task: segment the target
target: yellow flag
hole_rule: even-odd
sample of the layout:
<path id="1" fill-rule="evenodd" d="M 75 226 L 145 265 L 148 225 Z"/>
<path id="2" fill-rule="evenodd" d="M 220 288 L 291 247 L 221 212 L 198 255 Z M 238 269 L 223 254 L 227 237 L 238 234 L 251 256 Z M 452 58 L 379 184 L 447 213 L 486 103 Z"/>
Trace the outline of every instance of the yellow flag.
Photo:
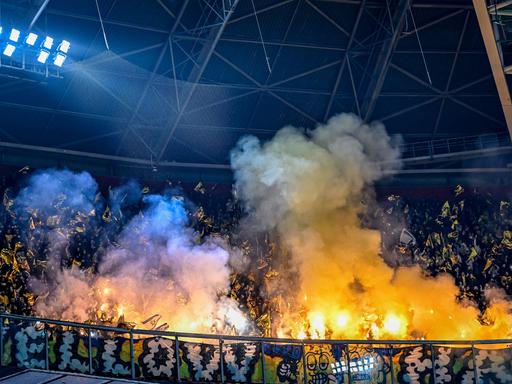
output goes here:
<path id="1" fill-rule="evenodd" d="M 504 231 L 503 234 L 503 238 L 501 243 L 505 248 L 510 249 L 512 250 L 512 232 L 510 231 Z"/>
<path id="2" fill-rule="evenodd" d="M 468 261 L 470 261 L 474 259 L 478 254 L 478 253 L 475 247 L 472 247 L 470 253 L 469 258 L 468 256 Z"/>
<path id="3" fill-rule="evenodd" d="M 489 258 L 486 262 L 485 266 L 484 267 L 483 271 L 485 271 L 491 267 L 493 263 L 493 259 L 491 258 Z"/>
<path id="4" fill-rule="evenodd" d="M 442 208 L 441 215 L 443 217 L 448 217 L 450 214 L 450 206 L 448 201 L 446 201 L 443 206 Z"/>

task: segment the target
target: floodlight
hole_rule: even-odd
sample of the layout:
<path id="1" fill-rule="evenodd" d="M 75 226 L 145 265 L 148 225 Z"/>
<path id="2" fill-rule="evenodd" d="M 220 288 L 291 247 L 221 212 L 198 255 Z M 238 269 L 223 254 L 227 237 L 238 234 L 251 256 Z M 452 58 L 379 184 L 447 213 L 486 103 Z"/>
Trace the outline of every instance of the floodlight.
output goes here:
<path id="1" fill-rule="evenodd" d="M 49 52 L 45 50 L 41 50 L 38 55 L 37 60 L 40 63 L 45 64 L 47 60 L 50 55 L 50 53 Z"/>
<path id="2" fill-rule="evenodd" d="M 57 53 L 54 59 L 54 65 L 59 66 L 57 67 L 62 67 L 63 64 L 66 59 L 66 55 L 62 53 Z"/>
<path id="3" fill-rule="evenodd" d="M 16 48 L 15 46 L 9 43 L 8 43 L 5 48 L 3 52 L 3 54 L 9 57 L 11 57 L 13 54 Z"/>
<path id="4" fill-rule="evenodd" d="M 68 52 L 70 48 L 70 42 L 66 40 L 63 40 L 60 45 L 59 44 L 58 50 L 64 53 L 68 53 Z"/>
<path id="5" fill-rule="evenodd" d="M 18 42 L 20 35 L 20 31 L 16 29 L 13 28 L 10 33 L 9 39 L 14 42 Z"/>
<path id="6" fill-rule="evenodd" d="M 30 46 L 34 46 L 35 43 L 38 38 L 38 35 L 34 33 L 31 32 L 27 37 L 25 41 L 26 41 L 26 44 Z"/>
<path id="7" fill-rule="evenodd" d="M 48 36 L 47 36 L 41 45 L 45 48 L 49 50 L 52 48 L 54 40 L 52 37 Z"/>

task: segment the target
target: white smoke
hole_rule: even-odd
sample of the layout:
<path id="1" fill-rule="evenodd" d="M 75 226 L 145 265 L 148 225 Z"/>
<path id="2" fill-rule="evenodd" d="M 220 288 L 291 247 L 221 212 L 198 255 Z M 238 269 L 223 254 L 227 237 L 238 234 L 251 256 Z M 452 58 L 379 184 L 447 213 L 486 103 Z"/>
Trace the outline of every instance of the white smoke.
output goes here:
<path id="1" fill-rule="evenodd" d="M 341 114 L 330 119 L 326 125 L 321 125 L 307 135 L 296 128 L 289 126 L 280 130 L 272 140 L 262 145 L 256 137 L 250 136 L 243 138 L 231 153 L 231 164 L 235 173 L 236 189 L 249 211 L 257 216 L 257 221 L 267 228 L 271 228 L 282 221 L 289 212 L 306 216 L 317 215 L 352 204 L 358 204 L 363 188 L 381 178 L 384 173 L 397 169 L 400 165 L 399 159 L 398 138 L 391 139 L 387 134 L 382 124 L 374 123 L 370 125 L 364 124 L 358 117 L 348 114 Z"/>
<path id="2" fill-rule="evenodd" d="M 32 217 L 36 228 L 25 227 L 28 234 L 38 233 L 48 243 L 49 259 L 55 261 L 42 279 L 32 279 L 32 285 L 40 297 L 34 307 L 39 315 L 77 321 L 87 321 L 99 310 L 117 317 L 125 315 L 127 321 L 137 322 L 139 326 L 144 319 L 156 314 L 160 324 L 167 323 L 170 329 L 181 331 L 228 332 L 233 328 L 238 332 L 247 332 L 249 323 L 234 301 L 228 298 L 230 247 L 219 239 L 199 239 L 190 225 L 184 199 L 180 197 L 161 195 L 148 195 L 143 200 L 143 210 L 134 216 L 116 234 L 107 222 L 101 221 L 101 210 L 106 205 L 101 198 L 96 184 L 89 174 L 50 170 L 33 175 L 14 200 L 19 219 Z M 62 261 L 69 253 L 69 246 L 74 242 L 77 231 L 103 239 L 113 236 L 113 241 L 100 248 L 102 258 L 96 270 L 85 271 L 75 267 L 67 268 Z M 135 193 L 136 183 L 111 191 L 108 205 L 113 219 L 120 221 L 123 204 L 136 202 L 141 193 Z"/>

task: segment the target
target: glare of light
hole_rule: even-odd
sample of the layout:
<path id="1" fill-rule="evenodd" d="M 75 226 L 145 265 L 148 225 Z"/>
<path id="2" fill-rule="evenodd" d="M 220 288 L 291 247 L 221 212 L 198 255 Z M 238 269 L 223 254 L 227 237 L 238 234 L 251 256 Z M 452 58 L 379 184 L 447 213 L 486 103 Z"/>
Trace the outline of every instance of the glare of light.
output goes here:
<path id="1" fill-rule="evenodd" d="M 324 326 L 324 316 L 320 313 L 316 313 L 312 315 L 310 321 L 311 321 L 311 325 L 316 328 L 323 328 Z"/>
<path id="2" fill-rule="evenodd" d="M 66 40 L 63 40 L 60 45 L 59 44 L 58 50 L 64 53 L 68 53 L 68 52 L 70 48 L 70 42 Z"/>
<path id="3" fill-rule="evenodd" d="M 230 307 L 226 309 L 225 315 L 228 323 L 232 326 L 237 330 L 243 332 L 246 328 L 248 325 L 247 320 L 242 312 L 234 308 Z"/>
<path id="4" fill-rule="evenodd" d="M 342 374 L 347 371 L 347 365 L 345 361 L 338 362 L 338 361 L 334 363 L 331 363 L 331 369 L 334 374 Z"/>
<path id="5" fill-rule="evenodd" d="M 62 54 L 63 53 L 58 53 L 55 57 L 54 61 L 54 65 L 59 66 L 57 67 L 62 67 L 63 64 L 66 59 L 66 55 Z"/>
<path id="6" fill-rule="evenodd" d="M 297 335 L 297 339 L 301 339 L 302 340 L 306 338 L 306 334 L 304 330 L 305 329 L 301 329 L 298 333 Z"/>
<path id="7" fill-rule="evenodd" d="M 48 51 L 44 50 L 41 50 L 37 58 L 37 61 L 43 64 L 45 64 L 49 56 L 50 55 Z"/>
<path id="8" fill-rule="evenodd" d="M 27 45 L 32 46 L 34 46 L 35 43 L 38 38 L 38 35 L 34 33 L 30 32 L 26 39 L 26 41 Z"/>
<path id="9" fill-rule="evenodd" d="M 322 313 L 318 312 L 314 312 L 309 314 L 309 321 L 312 332 L 310 332 L 312 337 L 315 338 L 321 338 L 324 336 L 325 332 L 325 317 Z"/>
<path id="10" fill-rule="evenodd" d="M 396 316 L 392 314 L 388 314 L 390 315 L 387 315 L 385 319 L 384 318 L 383 326 L 386 331 L 392 334 L 397 334 L 401 331 L 402 324 L 401 320 Z"/>
<path id="11" fill-rule="evenodd" d="M 47 36 L 43 42 L 43 47 L 49 50 L 52 48 L 54 40 L 52 37 Z"/>
<path id="12" fill-rule="evenodd" d="M 9 57 L 11 57 L 13 54 L 16 48 L 15 46 L 11 44 L 7 44 L 3 52 L 3 54 Z"/>
<path id="13" fill-rule="evenodd" d="M 18 42 L 19 40 L 20 35 L 20 31 L 16 29 L 13 28 L 10 33 L 9 39 L 14 42 Z"/>
<path id="14" fill-rule="evenodd" d="M 342 328 L 346 327 L 347 323 L 348 325 L 349 315 L 346 313 L 341 313 L 337 316 L 336 321 L 336 323 L 337 327 Z"/>
<path id="15" fill-rule="evenodd" d="M 3 29 L 2 25 L 1 27 L 0 25 L 0 35 L 2 33 Z"/>

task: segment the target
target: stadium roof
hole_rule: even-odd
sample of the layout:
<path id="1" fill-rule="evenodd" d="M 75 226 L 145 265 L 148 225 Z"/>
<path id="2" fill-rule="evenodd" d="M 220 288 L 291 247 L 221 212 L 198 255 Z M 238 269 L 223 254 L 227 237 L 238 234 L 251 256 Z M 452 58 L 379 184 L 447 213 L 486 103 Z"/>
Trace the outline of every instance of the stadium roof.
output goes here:
<path id="1" fill-rule="evenodd" d="M 6 151 L 35 152 L 44 167 L 46 156 L 80 155 L 91 161 L 124 162 L 127 158 L 135 165 L 147 167 L 168 162 L 179 165 L 198 164 L 202 167 L 220 168 L 229 163 L 229 151 L 241 136 L 251 134 L 267 140 L 282 126 L 288 124 L 309 128 L 339 112 L 352 112 L 383 121 L 390 133 L 400 133 L 407 142 L 490 133 L 505 133 L 507 129 L 471 0 L 105 0 L 97 0 L 105 31 L 103 35 L 95 0 L 3 0 L 1 4 L 1 20 L 4 31 L 14 26 L 24 32 L 38 10 L 44 8 L 33 31 L 72 41 L 70 55 L 57 78 L 0 68 L 1 147 Z"/>

